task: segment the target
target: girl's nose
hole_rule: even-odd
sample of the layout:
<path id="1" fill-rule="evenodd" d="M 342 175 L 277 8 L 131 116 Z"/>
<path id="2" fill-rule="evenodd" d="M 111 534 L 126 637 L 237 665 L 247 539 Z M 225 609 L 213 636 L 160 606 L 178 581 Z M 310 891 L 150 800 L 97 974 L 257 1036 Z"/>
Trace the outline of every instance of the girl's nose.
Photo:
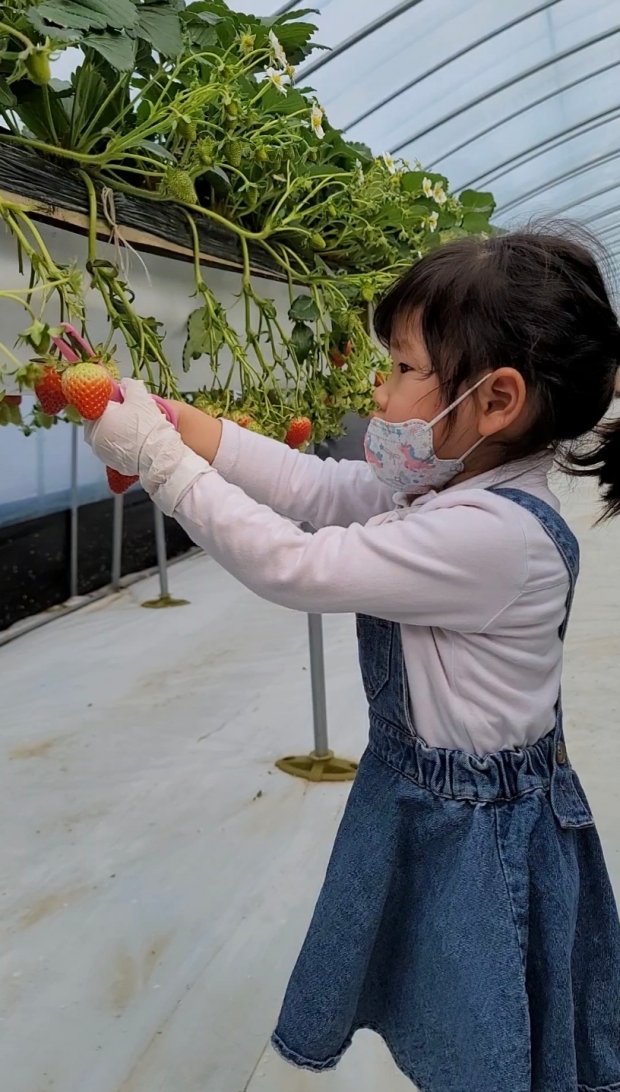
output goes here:
<path id="1" fill-rule="evenodd" d="M 387 407 L 389 395 L 388 392 L 388 385 L 386 381 L 373 391 L 373 400 L 380 410 L 384 411 Z"/>

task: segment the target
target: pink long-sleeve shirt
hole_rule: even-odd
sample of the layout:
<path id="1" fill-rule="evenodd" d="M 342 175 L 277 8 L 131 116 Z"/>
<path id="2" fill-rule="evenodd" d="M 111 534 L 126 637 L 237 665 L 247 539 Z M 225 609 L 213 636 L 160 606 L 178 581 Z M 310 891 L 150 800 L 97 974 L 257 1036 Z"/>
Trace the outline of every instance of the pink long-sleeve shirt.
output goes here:
<path id="1" fill-rule="evenodd" d="M 249 588 L 266 599 L 292 609 L 317 613 L 364 613 L 397 622 L 401 627 L 414 724 L 420 737 L 430 746 L 462 749 L 478 754 L 532 744 L 552 728 L 560 684 L 562 649 L 559 633 L 569 587 L 567 571 L 558 551 L 535 517 L 514 503 L 487 490 L 489 486 L 502 484 L 527 491 L 558 509 L 560 505 L 547 484 L 552 458 L 545 455 L 509 464 L 461 484 L 406 502 L 381 485 L 365 462 L 323 462 L 226 422 L 217 459 L 200 473 L 173 512 L 192 539 Z M 295 525 L 309 522 L 318 532 L 309 535 Z"/>

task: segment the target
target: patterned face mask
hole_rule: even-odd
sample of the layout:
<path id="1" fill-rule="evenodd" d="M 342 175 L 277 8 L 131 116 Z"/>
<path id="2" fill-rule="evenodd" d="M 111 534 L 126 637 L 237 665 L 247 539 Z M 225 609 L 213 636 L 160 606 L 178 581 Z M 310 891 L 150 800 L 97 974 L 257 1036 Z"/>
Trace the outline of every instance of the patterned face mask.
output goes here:
<path id="1" fill-rule="evenodd" d="M 441 488 L 464 470 L 464 461 L 485 441 L 483 436 L 458 459 L 441 459 L 434 453 L 433 428 L 482 384 L 487 377 L 486 375 L 430 422 L 416 419 L 401 423 L 391 423 L 377 417 L 371 419 L 365 438 L 365 453 L 367 462 L 371 466 L 379 480 L 397 492 L 420 495 Z"/>

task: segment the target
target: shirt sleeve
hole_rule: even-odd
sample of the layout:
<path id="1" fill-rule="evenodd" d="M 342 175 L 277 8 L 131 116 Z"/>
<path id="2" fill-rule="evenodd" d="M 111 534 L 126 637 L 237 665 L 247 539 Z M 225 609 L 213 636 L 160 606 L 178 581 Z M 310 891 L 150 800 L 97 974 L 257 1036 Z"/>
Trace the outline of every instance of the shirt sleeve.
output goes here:
<path id="1" fill-rule="evenodd" d="M 366 523 L 372 517 L 393 509 L 393 491 L 379 482 L 371 468 L 365 462 L 325 460 L 297 452 L 278 442 L 248 431 L 229 421 L 224 421 L 220 447 L 213 465 L 227 481 L 240 487 L 252 498 L 297 522 L 307 522 L 317 529 L 329 526 L 345 527 L 354 522 Z"/>
<path id="2" fill-rule="evenodd" d="M 228 483 L 213 469 L 202 474 L 180 500 L 174 514 L 189 536 L 228 571 L 258 595 L 284 607 L 312 613 L 364 613 L 410 625 L 433 626 L 464 632 L 480 632 L 522 592 L 527 576 L 527 549 L 518 516 L 505 503 L 499 512 L 480 489 L 468 495 L 476 499 L 446 507 L 412 510 L 406 517 L 367 524 L 352 523 L 346 528 L 330 526 L 310 535 L 246 495 L 241 489 Z"/>

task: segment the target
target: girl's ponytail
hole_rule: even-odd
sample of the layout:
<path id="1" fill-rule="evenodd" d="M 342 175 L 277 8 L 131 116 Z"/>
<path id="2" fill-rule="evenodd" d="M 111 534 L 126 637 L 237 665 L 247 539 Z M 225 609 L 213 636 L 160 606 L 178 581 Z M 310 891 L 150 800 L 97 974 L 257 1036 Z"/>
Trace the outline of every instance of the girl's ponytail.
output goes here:
<path id="1" fill-rule="evenodd" d="M 596 426 L 591 435 L 588 447 L 581 451 L 572 451 L 568 456 L 566 468 L 574 475 L 594 477 L 598 480 L 605 506 L 601 519 L 605 520 L 620 514 L 620 416 L 605 419 Z"/>

